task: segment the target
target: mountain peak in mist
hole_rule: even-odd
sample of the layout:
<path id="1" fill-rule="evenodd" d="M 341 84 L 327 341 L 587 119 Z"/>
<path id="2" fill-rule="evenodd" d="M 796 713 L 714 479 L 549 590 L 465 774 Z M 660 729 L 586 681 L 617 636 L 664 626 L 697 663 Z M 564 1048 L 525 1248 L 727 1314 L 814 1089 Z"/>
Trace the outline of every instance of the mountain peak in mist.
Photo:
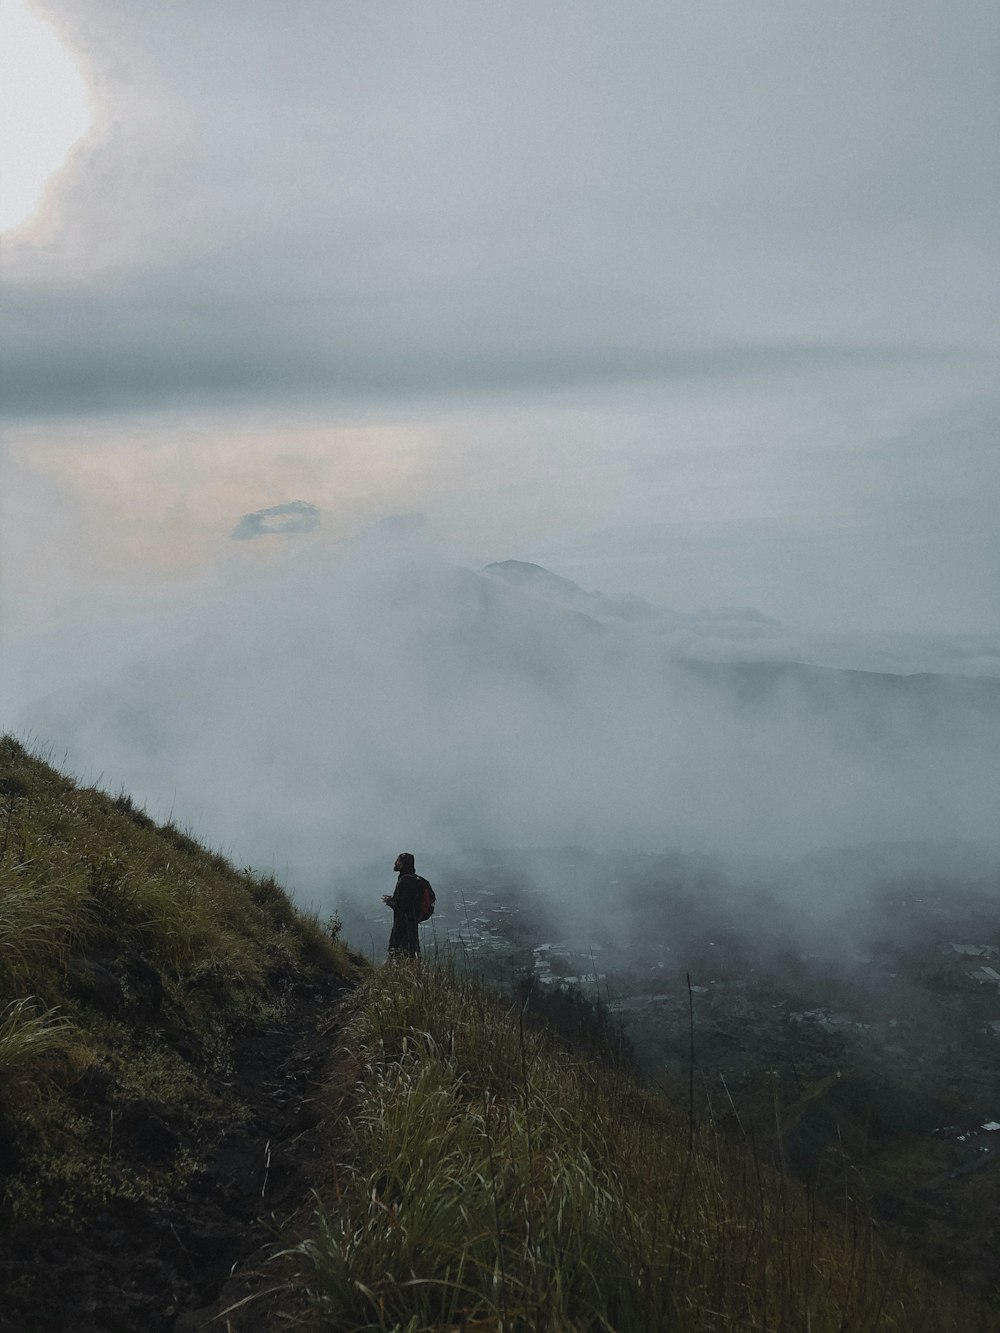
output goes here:
<path id="1" fill-rule="evenodd" d="M 556 590 L 564 594 L 592 597 L 596 595 L 586 593 L 572 580 L 557 575 L 537 564 L 513 559 L 487 564 L 483 572 L 502 579 L 513 584 Z"/>
<path id="2" fill-rule="evenodd" d="M 783 628 L 779 621 L 752 607 L 703 608 L 693 612 L 681 612 L 651 602 L 633 593 L 609 594 L 599 591 L 586 591 L 570 579 L 555 574 L 539 565 L 518 560 L 507 560 L 487 565 L 482 571 L 484 575 L 499 580 L 552 606 L 585 614 L 600 622 L 622 622 L 641 623 L 655 633 L 689 633 L 701 639 L 712 638 L 747 641 L 771 638 Z"/>
<path id="3" fill-rule="evenodd" d="M 294 500 L 243 515 L 230 535 L 232 540 L 247 540 L 267 535 L 300 533 L 310 531 L 319 526 L 321 511 L 316 505 L 300 500 Z"/>
<path id="4" fill-rule="evenodd" d="M 570 579 L 555 574 L 540 565 L 513 559 L 486 565 L 482 573 L 567 608 L 583 611 L 591 615 L 604 616 L 620 620 L 637 620 L 652 615 L 656 610 L 651 603 L 633 593 L 613 598 L 598 591 L 587 592 Z"/>

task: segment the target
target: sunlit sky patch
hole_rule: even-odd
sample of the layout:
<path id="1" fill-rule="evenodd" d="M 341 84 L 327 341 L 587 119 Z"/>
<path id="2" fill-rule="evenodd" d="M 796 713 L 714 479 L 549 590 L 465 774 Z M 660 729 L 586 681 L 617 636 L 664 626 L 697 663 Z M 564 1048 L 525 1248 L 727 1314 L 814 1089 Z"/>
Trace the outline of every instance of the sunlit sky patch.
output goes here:
<path id="1" fill-rule="evenodd" d="M 8 232 L 32 220 L 42 205 L 49 184 L 75 145 L 86 135 L 94 119 L 87 82 L 75 56 L 63 42 L 55 26 L 25 0 L 4 0 L 0 15 L 0 231 Z"/>

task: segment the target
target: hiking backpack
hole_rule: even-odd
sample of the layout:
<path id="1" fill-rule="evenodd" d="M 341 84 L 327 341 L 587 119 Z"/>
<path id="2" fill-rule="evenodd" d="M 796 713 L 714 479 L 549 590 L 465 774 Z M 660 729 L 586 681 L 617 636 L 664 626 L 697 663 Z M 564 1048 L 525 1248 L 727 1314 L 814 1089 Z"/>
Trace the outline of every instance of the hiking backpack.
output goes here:
<path id="1" fill-rule="evenodd" d="M 418 923 L 426 922 L 432 915 L 435 909 L 436 895 L 429 881 L 421 875 L 415 875 L 420 893 L 418 901 L 417 914 Z"/>

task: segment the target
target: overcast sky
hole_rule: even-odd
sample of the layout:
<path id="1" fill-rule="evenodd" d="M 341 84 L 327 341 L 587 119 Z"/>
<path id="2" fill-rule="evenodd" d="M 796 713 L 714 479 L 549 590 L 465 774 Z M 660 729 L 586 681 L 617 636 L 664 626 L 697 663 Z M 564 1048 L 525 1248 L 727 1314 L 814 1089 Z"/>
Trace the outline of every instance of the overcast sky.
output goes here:
<path id="1" fill-rule="evenodd" d="M 636 592 L 681 609 L 746 604 L 803 629 L 1000 635 L 1000 355 L 997 145 L 1000 141 L 1000 10 L 994 0 L 608 0 L 293 0 L 39 1 L 80 57 L 94 92 L 95 127 L 56 182 L 37 221 L 4 239 L 3 614 L 8 635 L 29 635 L 90 611 L 185 596 L 232 552 L 228 537 L 244 515 L 299 500 L 319 508 L 322 520 L 294 540 L 335 542 L 394 512 L 420 510 L 443 550 L 467 561 L 535 560 L 592 588 Z"/>

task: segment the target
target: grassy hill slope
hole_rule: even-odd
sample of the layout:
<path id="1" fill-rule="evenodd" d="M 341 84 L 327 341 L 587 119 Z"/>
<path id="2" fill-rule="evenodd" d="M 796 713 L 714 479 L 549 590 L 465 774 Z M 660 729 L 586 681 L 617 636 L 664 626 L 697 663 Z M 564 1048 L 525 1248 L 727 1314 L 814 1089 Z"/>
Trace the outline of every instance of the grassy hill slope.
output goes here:
<path id="1" fill-rule="evenodd" d="M 168 1206 L 190 1197 L 225 1138 L 233 1139 L 252 1117 L 235 1076 L 237 1050 L 281 1031 L 295 1005 L 328 997 L 364 970 L 330 928 L 296 910 L 275 881 L 238 870 L 172 825 L 158 827 L 126 797 L 80 787 L 7 736 L 0 741 L 0 1273 L 9 1287 L 0 1326 L 32 1327 L 31 1290 L 44 1275 L 45 1242 L 88 1232 L 174 1226 Z"/>
<path id="2" fill-rule="evenodd" d="M 350 1100 L 351 1152 L 329 1162 L 317 1182 L 322 1201 L 310 1234 L 295 1248 L 296 1278 L 312 1292 L 312 1327 L 330 1330 L 369 1329 L 726 1330 L 821 1331 L 916 1330 L 939 1332 L 997 1328 L 995 1313 L 934 1280 L 881 1246 L 872 1222 L 848 1197 L 841 1213 L 822 1208 L 799 1184 L 764 1166 L 749 1148 L 726 1141 L 710 1124 L 694 1125 L 686 1110 L 632 1080 L 619 1069 L 579 1056 L 526 1025 L 523 1005 L 501 999 L 476 979 L 456 977 L 447 966 L 398 963 L 376 970 L 349 998 L 344 1055 L 356 1078 Z"/>

